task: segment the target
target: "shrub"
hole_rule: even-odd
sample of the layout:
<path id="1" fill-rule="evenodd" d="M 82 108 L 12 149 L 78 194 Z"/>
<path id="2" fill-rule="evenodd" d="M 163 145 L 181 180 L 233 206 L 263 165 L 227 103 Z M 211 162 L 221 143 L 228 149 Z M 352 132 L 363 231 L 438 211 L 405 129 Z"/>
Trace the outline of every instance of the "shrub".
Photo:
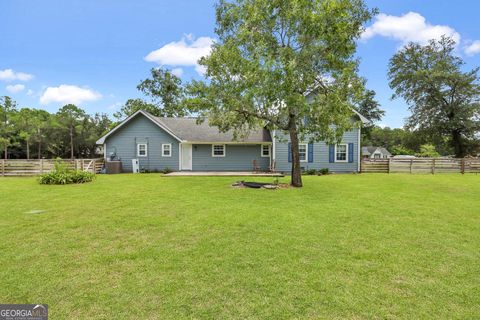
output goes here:
<path id="1" fill-rule="evenodd" d="M 173 170 L 167 167 L 162 170 L 160 171 L 164 174 L 167 174 L 172 172 Z"/>
<path id="2" fill-rule="evenodd" d="M 92 172 L 81 171 L 77 170 L 78 171 L 67 171 L 63 172 L 59 171 L 54 171 L 41 175 L 39 179 L 39 183 L 42 184 L 53 185 L 76 184 L 90 182 L 94 180 L 95 176 Z"/>
<path id="3" fill-rule="evenodd" d="M 54 185 L 75 184 L 90 182 L 96 177 L 93 173 L 84 171 L 76 170 L 69 170 L 68 165 L 58 159 L 57 159 L 55 163 L 55 167 L 53 171 L 48 173 L 42 174 L 39 179 L 40 184 Z"/>
<path id="4" fill-rule="evenodd" d="M 327 168 L 323 168 L 321 169 L 320 169 L 318 173 L 320 174 L 318 175 L 328 175 L 329 173 L 329 169 Z"/>
<path id="5" fill-rule="evenodd" d="M 305 171 L 304 174 L 309 175 L 315 175 L 317 173 L 315 169 L 309 169 Z"/>

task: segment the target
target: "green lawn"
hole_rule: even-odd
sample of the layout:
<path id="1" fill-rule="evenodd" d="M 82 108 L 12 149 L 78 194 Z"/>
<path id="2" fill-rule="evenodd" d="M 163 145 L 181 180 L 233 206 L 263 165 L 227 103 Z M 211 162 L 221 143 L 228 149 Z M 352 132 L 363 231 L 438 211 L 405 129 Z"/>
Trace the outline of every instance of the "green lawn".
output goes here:
<path id="1" fill-rule="evenodd" d="M 279 319 L 286 318 L 373 319 L 399 318 L 408 319 L 471 319 L 480 317 L 480 175 L 334 175 L 323 177 L 304 177 L 304 189 L 262 190 L 230 188 L 235 177 L 163 177 L 158 174 L 98 176 L 97 182 L 83 185 L 63 186 L 37 185 L 35 178 L 0 178 L 0 303 L 48 303 L 51 319 L 180 319 L 185 318 L 208 319 Z M 45 210 L 35 214 L 31 210 Z"/>

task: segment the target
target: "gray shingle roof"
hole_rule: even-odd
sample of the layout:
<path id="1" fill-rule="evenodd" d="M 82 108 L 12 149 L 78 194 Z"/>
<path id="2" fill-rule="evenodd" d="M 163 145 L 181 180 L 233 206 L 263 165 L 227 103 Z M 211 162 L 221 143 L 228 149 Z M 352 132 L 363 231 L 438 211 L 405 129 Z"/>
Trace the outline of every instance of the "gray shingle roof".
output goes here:
<path id="1" fill-rule="evenodd" d="M 366 146 L 362 147 L 362 155 L 370 155 L 376 151 L 378 148 L 380 152 L 385 155 L 391 155 L 391 154 L 386 148 L 382 147 L 369 146 Z"/>
<path id="2" fill-rule="evenodd" d="M 153 117 L 157 122 L 171 130 L 176 136 L 185 141 L 194 142 L 216 142 L 220 143 L 237 142 L 255 143 L 268 142 L 273 142 L 269 131 L 265 129 L 251 130 L 248 136 L 243 139 L 234 140 L 233 130 L 225 132 L 220 132 L 217 127 L 210 126 L 207 120 L 200 124 L 196 124 L 197 118 L 187 118 L 189 117 L 179 118 Z"/>

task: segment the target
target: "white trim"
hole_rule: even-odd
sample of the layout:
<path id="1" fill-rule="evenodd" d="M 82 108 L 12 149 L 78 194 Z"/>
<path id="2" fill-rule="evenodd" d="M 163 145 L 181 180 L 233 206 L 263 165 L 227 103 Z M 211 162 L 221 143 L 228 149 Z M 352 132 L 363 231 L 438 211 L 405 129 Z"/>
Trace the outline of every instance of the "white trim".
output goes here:
<path id="1" fill-rule="evenodd" d="M 358 153 L 357 157 L 358 159 L 357 168 L 357 172 L 360 173 L 361 171 L 361 138 L 361 127 L 360 125 L 358 132 L 358 145 L 357 143 Z"/>
<path id="2" fill-rule="evenodd" d="M 349 147 L 348 143 L 339 143 L 341 144 L 336 144 L 334 150 L 334 162 L 343 163 L 344 163 L 348 162 L 349 148 Z M 345 150 L 345 160 L 338 160 L 337 157 L 337 146 L 341 146 L 339 145 L 345 145 L 346 149 Z"/>
<path id="3" fill-rule="evenodd" d="M 107 146 L 105 142 L 103 145 L 104 151 L 103 149 L 104 153 L 103 151 L 104 155 L 104 160 L 106 163 L 107 159 Z"/>
<path id="4" fill-rule="evenodd" d="M 211 148 L 212 152 L 212 157 L 225 157 L 226 155 L 226 145 L 224 144 L 212 144 Z M 214 152 L 214 146 L 223 146 L 223 155 L 215 155 Z"/>
<path id="5" fill-rule="evenodd" d="M 171 157 L 172 155 L 172 144 L 170 143 L 166 144 L 162 144 L 162 157 Z M 165 155 L 165 147 L 168 146 L 169 146 L 169 155 Z"/>
<path id="6" fill-rule="evenodd" d="M 271 150 L 270 145 L 264 144 L 259 145 L 261 146 L 260 151 L 261 151 L 260 154 L 261 152 L 261 157 L 270 157 L 271 155 Z M 266 155 L 264 155 L 263 150 L 264 152 L 263 148 L 265 147 L 268 147 L 268 154 Z"/>
<path id="7" fill-rule="evenodd" d="M 146 143 L 137 143 L 137 157 L 147 157 L 148 155 L 148 144 Z M 143 145 L 145 146 L 145 155 L 140 155 L 140 146 Z"/>
<path id="8" fill-rule="evenodd" d="M 128 117 L 113 129 L 110 131 L 105 135 L 98 140 L 97 139 L 96 144 L 103 144 L 105 141 L 105 139 L 132 119 L 134 117 L 138 114 L 140 113 L 156 124 L 158 126 L 164 130 L 173 137 L 179 141 L 182 142 L 183 140 L 178 137 L 167 127 L 162 123 L 159 122 L 148 113 L 142 110 L 138 110 L 138 111 Z"/>
<path id="9" fill-rule="evenodd" d="M 305 149 L 305 160 L 300 160 L 300 162 L 308 162 L 308 150 L 309 152 L 308 147 L 309 149 L 308 143 L 298 143 L 299 158 L 300 156 L 300 145 L 304 145 L 306 146 Z"/>

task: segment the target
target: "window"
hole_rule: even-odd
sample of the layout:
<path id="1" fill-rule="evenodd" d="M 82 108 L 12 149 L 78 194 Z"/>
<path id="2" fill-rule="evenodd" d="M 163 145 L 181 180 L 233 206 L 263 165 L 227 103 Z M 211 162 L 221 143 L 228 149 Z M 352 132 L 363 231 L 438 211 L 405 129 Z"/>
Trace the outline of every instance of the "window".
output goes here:
<path id="1" fill-rule="evenodd" d="M 226 152 L 225 151 L 225 145 L 212 145 L 212 157 L 225 157 Z"/>
<path id="2" fill-rule="evenodd" d="M 171 157 L 171 144 L 162 144 L 162 156 L 165 157 Z"/>
<path id="3" fill-rule="evenodd" d="M 147 144 L 137 144 L 137 156 L 140 157 L 147 157 Z"/>
<path id="4" fill-rule="evenodd" d="M 261 156 L 264 157 L 270 157 L 270 146 L 268 145 L 261 145 Z"/>
<path id="5" fill-rule="evenodd" d="M 374 153 L 374 159 L 381 159 L 381 154 L 376 153 L 375 155 Z"/>
<path id="6" fill-rule="evenodd" d="M 308 145 L 303 143 L 300 143 L 299 146 L 299 156 L 300 162 L 305 162 L 307 161 L 307 157 Z"/>
<path id="7" fill-rule="evenodd" d="M 338 162 L 347 162 L 347 153 L 348 149 L 347 144 L 338 144 L 340 145 L 336 145 L 335 152 L 335 161 Z"/>

